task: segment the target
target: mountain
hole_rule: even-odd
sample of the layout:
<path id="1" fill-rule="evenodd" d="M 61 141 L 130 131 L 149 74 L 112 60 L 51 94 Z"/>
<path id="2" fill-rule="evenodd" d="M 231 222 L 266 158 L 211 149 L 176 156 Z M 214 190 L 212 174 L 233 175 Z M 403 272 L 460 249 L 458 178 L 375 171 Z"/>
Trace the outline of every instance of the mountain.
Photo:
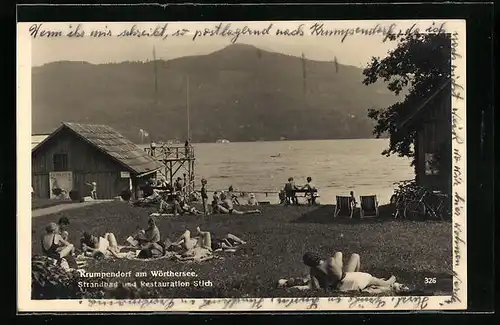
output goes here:
<path id="1" fill-rule="evenodd" d="M 249 45 L 234 44 L 207 55 L 184 57 L 167 61 L 129 62 L 103 64 L 63 61 L 46 64 L 32 69 L 32 101 L 33 133 L 49 133 L 63 121 L 110 125 L 135 142 L 140 139 L 140 129 L 147 130 L 152 140 L 185 139 L 187 132 L 187 91 L 189 87 L 189 106 L 191 138 L 195 142 L 213 142 L 221 138 L 237 141 L 300 139 L 372 138 L 373 121 L 367 118 L 367 109 L 387 107 L 398 100 L 383 83 L 367 86 L 362 84 L 362 69 L 331 62 L 305 60 L 306 77 L 304 86 L 304 66 L 302 58 L 262 50 Z M 155 93 L 155 69 L 157 84 Z"/>

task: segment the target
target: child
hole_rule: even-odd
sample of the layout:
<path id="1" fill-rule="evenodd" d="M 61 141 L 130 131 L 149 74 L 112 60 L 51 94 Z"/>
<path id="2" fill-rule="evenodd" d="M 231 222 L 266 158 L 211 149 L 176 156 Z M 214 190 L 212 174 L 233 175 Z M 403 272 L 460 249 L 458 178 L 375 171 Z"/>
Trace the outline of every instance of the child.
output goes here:
<path id="1" fill-rule="evenodd" d="M 97 190 L 97 186 L 96 182 L 91 182 L 93 183 L 85 183 L 91 187 L 91 193 L 90 191 L 91 197 L 92 199 L 96 200 L 97 198 L 96 192 Z"/>
<path id="2" fill-rule="evenodd" d="M 201 182 L 202 186 L 201 189 L 201 193 L 203 208 L 204 215 L 208 215 L 208 198 L 206 186 L 207 185 L 207 181 L 206 179 L 202 179 Z"/>
<path id="3" fill-rule="evenodd" d="M 357 204 L 356 199 L 354 195 L 354 192 L 352 191 L 350 191 L 350 201 L 349 199 L 351 206 L 351 208 L 355 209 L 353 208 L 355 208 Z"/>
<path id="4" fill-rule="evenodd" d="M 247 204 L 251 206 L 255 206 L 259 205 L 258 201 L 256 200 L 255 195 L 254 193 L 250 193 L 249 198 Z"/>

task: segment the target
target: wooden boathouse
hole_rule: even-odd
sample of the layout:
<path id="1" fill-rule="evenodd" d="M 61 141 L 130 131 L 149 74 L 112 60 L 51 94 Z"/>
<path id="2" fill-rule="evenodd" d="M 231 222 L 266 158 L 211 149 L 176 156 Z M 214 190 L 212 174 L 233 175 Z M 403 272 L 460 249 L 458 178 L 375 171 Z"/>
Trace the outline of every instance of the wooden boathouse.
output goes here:
<path id="1" fill-rule="evenodd" d="M 427 188 L 437 190 L 446 193 L 451 193 L 452 180 L 452 119 L 451 96 L 451 79 L 447 79 L 437 87 L 435 91 L 401 121 L 398 128 L 400 132 L 408 133 L 411 130 L 416 133 L 415 144 L 415 168 L 416 182 L 420 185 Z"/>
<path id="2" fill-rule="evenodd" d="M 105 125 L 81 124 L 64 122 L 57 129 L 32 149 L 32 186 L 36 196 L 40 198 L 69 197 L 69 192 L 77 193 L 79 197 L 89 196 L 95 182 L 97 199 L 111 199 L 120 195 L 129 188 L 133 197 L 137 197 L 139 188 L 147 179 L 156 177 L 156 173 L 165 168 L 163 164 L 132 142 L 110 127 Z"/>

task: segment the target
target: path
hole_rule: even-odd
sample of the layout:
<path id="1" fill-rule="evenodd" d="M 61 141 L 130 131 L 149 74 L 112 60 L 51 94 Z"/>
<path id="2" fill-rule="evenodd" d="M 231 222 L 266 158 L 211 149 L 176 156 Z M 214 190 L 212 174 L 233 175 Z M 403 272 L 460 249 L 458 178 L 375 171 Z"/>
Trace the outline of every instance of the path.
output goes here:
<path id="1" fill-rule="evenodd" d="M 35 217 L 53 214 L 66 210 L 80 208 L 92 205 L 113 201 L 114 200 L 98 200 L 96 201 L 89 201 L 77 203 L 62 204 L 45 208 L 37 209 L 32 211 L 32 217 Z"/>

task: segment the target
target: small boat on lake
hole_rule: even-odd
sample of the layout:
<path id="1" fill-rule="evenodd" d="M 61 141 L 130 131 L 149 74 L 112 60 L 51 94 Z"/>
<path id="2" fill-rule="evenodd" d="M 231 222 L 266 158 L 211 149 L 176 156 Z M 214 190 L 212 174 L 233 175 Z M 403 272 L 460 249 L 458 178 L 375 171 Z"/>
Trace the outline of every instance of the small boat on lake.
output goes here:
<path id="1" fill-rule="evenodd" d="M 225 144 L 230 143 L 230 141 L 226 139 L 220 139 L 215 142 L 217 143 L 221 143 Z"/>

